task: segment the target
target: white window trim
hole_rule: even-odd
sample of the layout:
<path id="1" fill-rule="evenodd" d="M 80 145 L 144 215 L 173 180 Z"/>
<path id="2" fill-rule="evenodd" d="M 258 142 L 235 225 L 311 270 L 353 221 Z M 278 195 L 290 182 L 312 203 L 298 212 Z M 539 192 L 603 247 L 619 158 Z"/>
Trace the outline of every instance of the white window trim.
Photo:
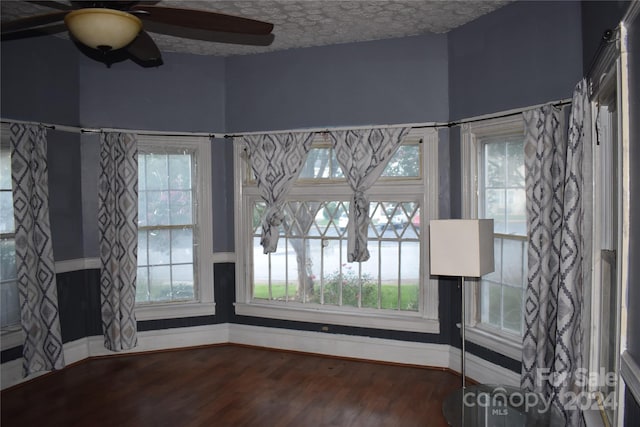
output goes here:
<path id="1" fill-rule="evenodd" d="M 209 138 L 201 136 L 194 137 L 180 136 L 164 136 L 138 135 L 137 139 L 139 149 L 147 147 L 151 150 L 160 146 L 172 148 L 183 148 L 187 147 L 195 150 L 197 158 L 197 194 L 198 206 L 197 210 L 198 232 L 197 274 L 198 286 L 196 301 L 168 303 L 156 303 L 136 305 L 135 312 L 138 321 L 215 315 L 213 264 L 212 236 L 212 200 L 211 177 L 211 147 Z"/>
<path id="2" fill-rule="evenodd" d="M 505 135 L 523 131 L 523 122 L 521 113 L 513 116 L 462 124 L 461 129 L 461 172 L 462 194 L 462 218 L 469 219 L 475 219 L 478 215 L 479 181 L 478 154 L 479 140 L 485 137 Z M 466 336 L 469 341 L 517 360 L 522 358 L 522 340 L 520 336 L 486 326 L 477 322 L 479 301 L 479 280 L 468 280 L 470 291 L 466 293 L 466 332 Z"/>
<path id="3" fill-rule="evenodd" d="M 242 149 L 239 143 L 234 143 L 235 210 L 236 214 L 235 230 L 236 254 L 236 299 L 235 308 L 236 314 L 241 315 L 297 321 L 343 325 L 348 326 L 429 333 L 439 333 L 440 329 L 438 314 L 438 280 L 430 278 L 428 262 L 423 262 L 420 270 L 424 285 L 420 296 L 421 300 L 422 313 L 382 311 L 370 312 L 362 309 L 355 311 L 335 307 L 301 304 L 297 306 L 290 303 L 286 306 L 266 301 L 252 301 L 249 286 L 251 279 L 250 257 L 246 249 L 250 227 L 245 195 L 243 185 Z M 423 178 L 425 187 L 421 202 L 422 211 L 422 229 L 426 231 L 428 218 L 438 218 L 438 132 L 434 129 L 413 129 L 412 133 L 421 137 L 423 142 L 422 171 L 428 171 Z M 402 197 L 402 188 L 387 186 L 381 183 L 377 185 L 377 189 L 368 193 L 374 197 Z M 421 232 L 421 245 L 423 249 L 423 260 L 429 259 L 428 233 Z M 313 198 L 313 194 L 296 194 L 295 187 L 291 194 L 299 198 L 309 197 Z M 412 179 L 408 179 L 405 188 L 408 192 Z M 318 194 L 322 194 L 322 184 L 318 184 Z M 420 181 L 413 179 L 415 185 L 424 185 Z M 352 193 L 349 191 L 344 193 L 350 197 Z"/>

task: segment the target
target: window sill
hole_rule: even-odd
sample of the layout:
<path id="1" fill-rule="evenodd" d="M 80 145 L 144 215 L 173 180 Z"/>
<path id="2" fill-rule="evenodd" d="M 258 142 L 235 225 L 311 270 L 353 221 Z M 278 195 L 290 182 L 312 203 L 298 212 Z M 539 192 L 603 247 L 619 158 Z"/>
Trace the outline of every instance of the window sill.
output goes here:
<path id="1" fill-rule="evenodd" d="M 164 319 L 182 318 L 202 316 L 210 316 L 215 315 L 215 302 L 205 303 L 191 302 L 189 303 L 175 303 L 159 304 L 139 305 L 135 307 L 136 320 L 140 321 Z"/>
<path id="2" fill-rule="evenodd" d="M 22 330 L 20 326 L 14 326 L 1 331 L 0 338 L 0 351 L 2 351 L 13 348 L 18 347 L 23 345 L 24 341 L 24 335 Z"/>
<path id="3" fill-rule="evenodd" d="M 279 319 L 286 320 L 328 324 L 388 330 L 394 330 L 437 334 L 440 330 L 438 321 L 433 319 L 427 319 L 416 313 L 397 314 L 389 313 L 348 312 L 337 309 L 333 310 L 324 307 L 288 306 L 256 302 L 250 303 L 235 303 L 235 309 L 236 315 Z"/>
<path id="4" fill-rule="evenodd" d="M 521 337 L 513 336 L 508 337 L 503 334 L 501 335 L 496 331 L 491 331 L 478 326 L 471 326 L 467 325 L 465 331 L 466 339 L 469 341 L 518 361 L 522 360 L 522 346 Z"/>

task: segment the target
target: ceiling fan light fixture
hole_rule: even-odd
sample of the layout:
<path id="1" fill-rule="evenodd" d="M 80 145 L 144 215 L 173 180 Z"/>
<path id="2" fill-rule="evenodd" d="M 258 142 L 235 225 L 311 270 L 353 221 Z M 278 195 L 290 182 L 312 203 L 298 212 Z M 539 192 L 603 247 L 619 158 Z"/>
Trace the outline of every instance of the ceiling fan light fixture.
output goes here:
<path id="1" fill-rule="evenodd" d="M 142 23 L 140 19 L 129 13 L 117 10 L 102 8 L 85 8 L 72 11 L 67 14 L 64 19 L 66 25 L 73 37 L 86 46 L 96 49 L 108 51 L 123 48 L 133 41 L 142 29 Z"/>

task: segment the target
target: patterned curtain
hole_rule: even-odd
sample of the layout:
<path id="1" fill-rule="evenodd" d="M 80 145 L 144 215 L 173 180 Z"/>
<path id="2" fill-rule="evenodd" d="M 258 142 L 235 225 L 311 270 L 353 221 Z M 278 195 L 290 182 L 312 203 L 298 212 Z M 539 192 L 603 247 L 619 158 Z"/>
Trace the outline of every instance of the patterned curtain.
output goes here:
<path id="1" fill-rule="evenodd" d="M 117 351 L 131 349 L 137 345 L 137 332 L 135 314 L 135 291 L 137 271 L 137 258 L 138 188 L 137 145 L 135 135 L 123 133 L 103 133 L 101 138 L 99 189 L 99 210 L 98 214 L 101 268 L 100 286 L 101 290 L 101 309 L 105 348 Z"/>
<path id="2" fill-rule="evenodd" d="M 528 229 L 529 237 L 528 262 L 528 282 L 526 294 L 521 387 L 526 390 L 538 392 L 552 399 L 565 417 L 566 425 L 575 426 L 584 424 L 581 412 L 564 407 L 571 393 L 579 393 L 581 388 L 576 380 L 576 371 L 582 367 L 581 347 L 582 343 L 583 263 L 585 252 L 583 237 L 586 230 L 583 223 L 584 211 L 583 149 L 591 147 L 588 132 L 590 127 L 589 104 L 586 85 L 584 81 L 576 87 L 573 100 L 568 139 L 564 139 L 560 126 L 560 111 L 549 105 L 523 113 L 525 124 L 525 155 Z"/>
<path id="3" fill-rule="evenodd" d="M 48 179 L 46 131 L 44 127 L 19 124 L 11 124 L 10 129 L 11 151 L 11 161 L 15 230 L 15 249 L 18 287 L 21 313 L 21 323 L 25 336 L 23 348 L 23 372 L 25 376 L 39 371 L 61 369 L 64 365 L 63 345 L 60 327 L 56 281 L 50 226 L 48 200 Z"/>
<path id="4" fill-rule="evenodd" d="M 349 219 L 347 227 L 348 239 L 348 262 L 363 262 L 368 260 L 370 255 L 367 246 L 368 227 L 370 222 L 369 213 L 369 201 L 365 193 L 376 181 L 399 146 L 405 135 L 409 132 L 410 128 L 389 128 L 385 129 L 374 129 L 335 131 L 330 132 L 337 159 L 346 178 L 354 193 L 349 210 Z"/>
<path id="5" fill-rule="evenodd" d="M 304 164 L 311 145 L 313 133 L 287 133 L 283 134 L 276 134 L 248 135 L 243 137 L 243 141 L 246 145 L 250 164 L 256 179 L 258 189 L 263 199 L 266 203 L 266 208 L 262 220 L 262 230 L 261 243 L 265 254 L 275 252 L 279 236 L 278 228 L 284 218 L 282 210 L 285 197 L 301 171 Z"/>

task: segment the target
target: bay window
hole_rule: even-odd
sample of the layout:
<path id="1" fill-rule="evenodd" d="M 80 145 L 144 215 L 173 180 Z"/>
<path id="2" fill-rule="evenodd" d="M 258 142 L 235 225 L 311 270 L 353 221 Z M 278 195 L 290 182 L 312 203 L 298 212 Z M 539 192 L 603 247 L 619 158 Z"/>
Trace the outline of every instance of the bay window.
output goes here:
<path id="1" fill-rule="evenodd" d="M 261 219 L 266 205 L 260 196 L 240 142 L 235 145 L 236 190 L 237 314 L 313 322 L 392 329 L 437 332 L 437 280 L 429 280 L 428 265 L 423 260 L 428 259 L 426 232 L 429 218 L 437 216 L 437 131 L 420 129 L 411 131 L 405 138 L 379 179 L 367 193 L 370 200 L 368 238 L 369 261 L 363 262 L 347 262 L 347 227 L 352 191 L 345 179 L 327 135 L 320 133 L 315 136 L 305 164 L 284 205 L 277 250 L 265 255 L 260 245 Z"/>

